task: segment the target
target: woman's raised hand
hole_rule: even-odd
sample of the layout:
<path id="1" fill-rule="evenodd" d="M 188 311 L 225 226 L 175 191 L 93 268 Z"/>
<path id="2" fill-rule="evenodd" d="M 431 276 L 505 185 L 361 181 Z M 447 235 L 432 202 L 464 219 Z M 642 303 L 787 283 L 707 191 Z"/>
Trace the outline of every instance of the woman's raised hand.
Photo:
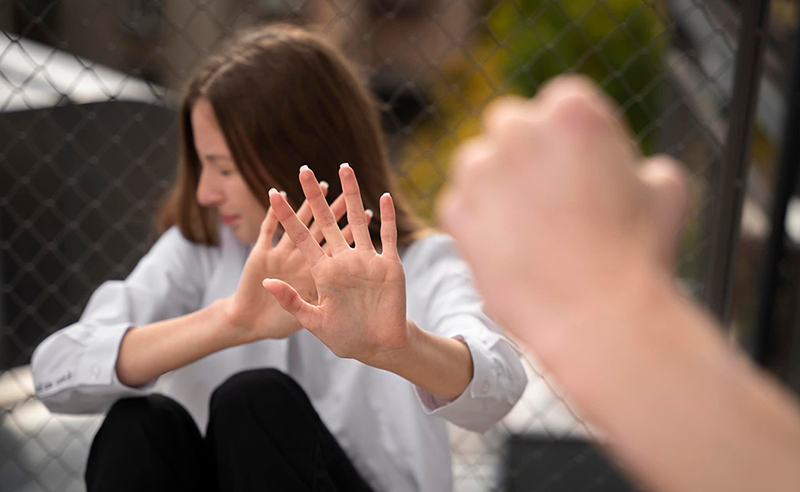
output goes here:
<path id="1" fill-rule="evenodd" d="M 395 351 L 406 346 L 409 336 L 409 329 L 406 323 L 405 275 L 398 254 L 394 204 L 388 192 L 380 198 L 381 233 L 382 253 L 378 254 L 374 248 L 354 171 L 345 163 L 339 170 L 348 219 L 355 245 L 351 248 L 345 233 L 337 225 L 336 210 L 328 205 L 313 173 L 307 166 L 302 166 L 299 178 L 307 201 L 313 212 L 314 219 L 326 241 L 327 252 L 306 225 L 306 218 L 294 212 L 282 195 L 274 190 L 269 191 L 271 207 L 289 237 L 302 254 L 309 266 L 318 295 L 317 303 L 311 302 L 289 282 L 271 275 L 262 282 L 264 286 L 297 321 L 324 343 L 339 357 L 352 358 L 374 365 L 384 357 L 391 357 Z"/>
<path id="2" fill-rule="evenodd" d="M 229 300 L 226 311 L 229 323 L 238 333 L 237 339 L 242 343 L 268 338 L 281 338 L 286 337 L 299 330 L 301 326 L 296 319 L 279 306 L 275 298 L 262 288 L 260 284 L 265 277 L 280 279 L 293 287 L 303 299 L 309 302 L 315 302 L 317 295 L 311 272 L 302 254 L 286 234 L 275 244 L 274 240 L 278 224 L 278 220 L 271 206 L 262 224 L 258 238 L 245 264 L 236 293 Z M 332 216 L 337 220 L 343 216 L 346 210 L 344 195 L 340 195 L 330 207 Z M 307 200 L 303 202 L 295 217 L 304 224 L 309 224 L 312 219 L 312 211 Z M 315 222 L 310 229 L 310 235 L 319 247 L 324 238 L 319 226 Z M 324 203 L 329 185 L 324 182 L 318 185 L 319 195 Z M 352 230 L 348 225 L 343 232 L 344 241 L 353 242 Z M 373 212 L 368 211 L 363 214 L 363 222 L 369 223 Z M 325 245 L 320 248 L 329 252 L 330 245 Z M 283 202 L 290 211 L 288 203 Z"/>

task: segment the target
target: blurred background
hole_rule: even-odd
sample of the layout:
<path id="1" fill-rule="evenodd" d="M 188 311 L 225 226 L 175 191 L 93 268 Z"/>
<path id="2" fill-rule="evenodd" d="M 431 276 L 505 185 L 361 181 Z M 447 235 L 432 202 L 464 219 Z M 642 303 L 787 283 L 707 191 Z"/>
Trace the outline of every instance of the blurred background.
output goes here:
<path id="1" fill-rule="evenodd" d="M 176 106 L 184 80 L 209 51 L 238 28 L 274 21 L 300 23 L 327 35 L 351 58 L 383 106 L 383 123 L 391 159 L 402 185 L 418 212 L 433 222 L 434 198 L 446 179 L 452 149 L 480 130 L 479 114 L 492 99 L 505 94 L 534 95 L 542 83 L 562 72 L 582 72 L 597 81 L 620 106 L 633 138 L 645 154 L 667 153 L 685 162 L 692 176 L 693 202 L 677 271 L 686 289 L 722 319 L 733 343 L 758 354 L 757 359 L 796 390 L 800 387 L 800 331 L 798 325 L 800 206 L 792 181 L 773 296 L 769 303 L 770 326 L 757 324 L 765 246 L 769 236 L 787 108 L 786 92 L 798 11 L 795 0 L 71 0 L 0 0 L 0 491 L 80 491 L 87 451 L 102 416 L 53 416 L 35 399 L 28 366 L 32 351 L 48 334 L 77 320 L 91 293 L 103 280 L 125 277 L 153 242 L 152 213 L 170 182 L 176 162 Z M 541 490 L 636 490 L 594 448 L 595 436 L 566 403 L 531 355 L 526 363 L 531 381 L 521 401 L 506 419 L 483 436 L 451 428 L 456 491 Z"/>

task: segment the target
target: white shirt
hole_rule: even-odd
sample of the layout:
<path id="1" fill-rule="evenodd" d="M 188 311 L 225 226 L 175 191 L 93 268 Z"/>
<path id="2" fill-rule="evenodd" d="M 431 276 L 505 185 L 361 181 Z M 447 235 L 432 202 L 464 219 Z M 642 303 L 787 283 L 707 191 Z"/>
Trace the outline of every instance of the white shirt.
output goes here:
<path id="1" fill-rule="evenodd" d="M 407 316 L 422 328 L 446 337 L 458 338 L 468 345 L 474 363 L 473 380 L 461 395 L 452 402 L 443 401 L 391 372 L 376 369 L 354 360 L 339 358 L 305 329 L 286 339 L 261 341 L 225 349 L 169 373 L 141 389 L 124 386 L 116 377 L 115 365 L 121 340 L 129 328 L 191 313 L 235 292 L 250 246 L 241 245 L 228 227 L 221 227 L 219 247 L 207 247 L 187 241 L 175 227 L 163 234 L 126 280 L 105 282 L 92 296 L 80 320 L 45 339 L 32 355 L 32 369 L 37 395 L 51 411 L 67 413 L 103 413 L 120 397 L 160 392 L 184 405 L 202 431 L 206 427 L 208 404 L 213 390 L 235 373 L 251 368 L 274 367 L 292 376 L 307 393 L 317 412 L 365 479 L 377 491 L 446 491 L 452 488 L 450 444 L 444 419 L 467 429 L 483 433 L 505 416 L 519 399 L 527 382 L 517 351 L 482 310 L 482 301 L 474 289 L 467 265 L 456 254 L 451 237 L 436 233 L 410 244 L 401 254 L 407 285 Z"/>

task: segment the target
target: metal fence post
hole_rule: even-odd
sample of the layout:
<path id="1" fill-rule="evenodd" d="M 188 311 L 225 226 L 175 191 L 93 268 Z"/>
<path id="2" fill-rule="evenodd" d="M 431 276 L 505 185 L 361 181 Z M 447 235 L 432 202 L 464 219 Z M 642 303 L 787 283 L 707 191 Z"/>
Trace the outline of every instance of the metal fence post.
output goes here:
<path id="1" fill-rule="evenodd" d="M 750 348 L 754 359 L 763 365 L 768 365 L 774 341 L 773 315 L 779 280 L 779 267 L 784 256 L 786 235 L 785 224 L 788 202 L 797 187 L 798 167 L 800 156 L 800 141 L 798 141 L 798 131 L 800 127 L 800 36 L 795 32 L 786 87 L 787 112 L 785 116 L 779 166 L 775 176 L 775 190 L 772 206 L 770 234 L 765 250 L 763 265 L 761 272 L 758 309 Z"/>
<path id="2" fill-rule="evenodd" d="M 754 0 L 743 2 L 733 94 L 730 109 L 730 118 L 721 169 L 714 184 L 716 201 L 713 212 L 709 266 L 703 300 L 725 327 L 729 324 L 731 316 L 731 292 L 733 272 L 737 250 L 747 171 L 754 120 L 754 113 L 761 71 L 763 50 L 765 42 L 765 27 L 769 4 L 769 0 Z"/>

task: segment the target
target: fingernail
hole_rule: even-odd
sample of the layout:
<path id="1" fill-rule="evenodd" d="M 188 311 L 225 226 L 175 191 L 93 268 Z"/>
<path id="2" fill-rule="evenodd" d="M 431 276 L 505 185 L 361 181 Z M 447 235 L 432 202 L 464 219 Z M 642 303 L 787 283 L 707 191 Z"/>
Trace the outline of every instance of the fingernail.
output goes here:
<path id="1" fill-rule="evenodd" d="M 373 211 L 371 209 L 367 209 L 366 208 L 365 213 L 369 218 L 372 218 L 374 215 Z"/>
<path id="2" fill-rule="evenodd" d="M 285 191 L 281 191 L 280 194 L 285 198 L 287 198 L 287 193 Z"/>
<path id="3" fill-rule="evenodd" d="M 348 168 L 350 167 L 349 163 L 345 162 L 341 164 L 340 163 L 340 168 Z"/>
<path id="4" fill-rule="evenodd" d="M 268 193 L 269 196 L 271 196 L 276 193 L 277 193 L 277 190 L 275 188 L 271 188 Z"/>
<path id="5" fill-rule="evenodd" d="M 323 188 L 329 188 L 329 186 L 328 182 L 323 180 L 324 181 L 320 181 L 319 186 Z"/>
<path id="6" fill-rule="evenodd" d="M 272 279 L 268 278 L 265 278 L 262 282 L 262 286 L 266 287 L 267 282 Z"/>
<path id="7" fill-rule="evenodd" d="M 305 170 L 309 170 L 311 169 L 307 166 L 309 165 L 303 165 L 302 167 L 301 165 L 300 172 L 303 172 Z"/>
<path id="8" fill-rule="evenodd" d="M 387 192 L 383 194 L 382 197 L 389 196 L 389 197 L 391 196 L 389 192 Z"/>

